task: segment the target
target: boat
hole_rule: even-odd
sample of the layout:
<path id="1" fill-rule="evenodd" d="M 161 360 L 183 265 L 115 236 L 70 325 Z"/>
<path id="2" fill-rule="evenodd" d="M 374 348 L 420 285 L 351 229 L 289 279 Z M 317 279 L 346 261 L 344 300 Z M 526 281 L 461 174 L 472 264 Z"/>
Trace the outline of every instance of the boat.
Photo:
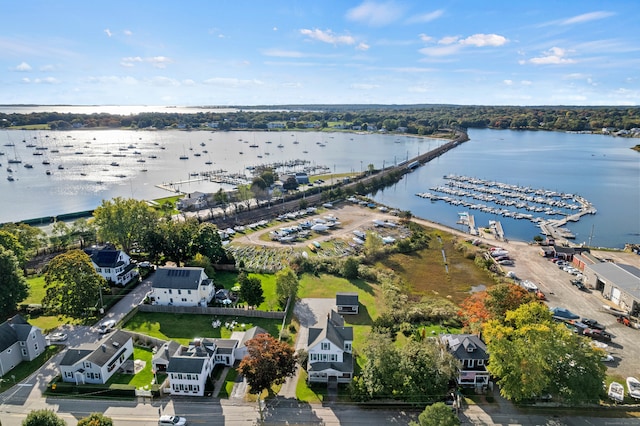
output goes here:
<path id="1" fill-rule="evenodd" d="M 178 158 L 181 160 L 188 160 L 189 158 L 189 157 L 185 155 L 182 155 Z"/>
<path id="2" fill-rule="evenodd" d="M 112 166 L 117 167 L 115 166 L 119 166 L 119 163 L 115 162 L 112 162 L 111 165 Z"/>
<path id="3" fill-rule="evenodd" d="M 61 163 L 58 167 L 59 170 L 63 170 L 64 168 L 64 167 Z"/>
<path id="4" fill-rule="evenodd" d="M 7 175 L 7 180 L 10 181 L 14 181 L 15 179 L 14 180 L 13 176 L 9 175 L 8 177 Z"/>
<path id="5" fill-rule="evenodd" d="M 617 402 L 623 402 L 624 398 L 624 389 L 623 385 L 617 382 L 612 382 L 609 386 L 608 393 L 608 397 L 614 401 Z"/>
<path id="6" fill-rule="evenodd" d="M 28 163 L 26 163 L 25 162 L 24 167 L 28 169 L 32 169 L 33 167 L 34 166 Z"/>
<path id="7" fill-rule="evenodd" d="M 52 174 L 51 170 L 46 170 L 46 175 L 51 175 Z"/>
<path id="8" fill-rule="evenodd" d="M 214 163 L 210 160 L 209 160 L 205 162 L 206 165 L 210 165 Z"/>
<path id="9" fill-rule="evenodd" d="M 640 399 L 640 380 L 634 377 L 627 377 L 626 382 L 628 391 L 630 396 L 635 399 Z"/>

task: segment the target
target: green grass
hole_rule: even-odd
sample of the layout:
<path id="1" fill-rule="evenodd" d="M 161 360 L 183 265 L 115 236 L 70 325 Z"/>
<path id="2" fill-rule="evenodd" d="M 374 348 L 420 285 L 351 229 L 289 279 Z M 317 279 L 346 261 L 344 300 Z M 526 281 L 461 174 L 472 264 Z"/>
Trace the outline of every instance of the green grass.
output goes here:
<path id="1" fill-rule="evenodd" d="M 145 362 L 145 367 L 138 373 L 134 375 L 119 373 L 114 374 L 109 380 L 107 384 L 126 384 L 134 386 L 138 388 L 150 387 L 153 379 L 152 364 L 152 359 L 153 355 L 151 350 L 135 346 L 133 356 L 133 360 L 141 360 Z"/>
<path id="2" fill-rule="evenodd" d="M 268 311 L 277 309 L 278 303 L 276 295 L 276 282 L 274 274 L 262 274 L 250 273 L 248 277 L 255 277 L 261 280 L 265 301 L 258 307 L 258 310 Z M 238 282 L 238 274 L 233 272 L 217 272 L 214 279 L 217 288 L 222 287 L 229 289 L 233 288 Z"/>
<path id="3" fill-rule="evenodd" d="M 220 389 L 218 396 L 220 398 L 227 398 L 231 395 L 235 381 L 238 375 L 237 369 L 230 368 L 227 373 L 226 377 L 224 379 L 224 385 Z"/>
<path id="4" fill-rule="evenodd" d="M 213 328 L 211 324 L 216 317 L 211 315 L 168 314 L 139 312 L 124 325 L 124 329 L 134 331 L 164 340 L 174 340 L 181 344 L 186 345 L 195 338 L 230 338 L 232 331 L 224 327 L 225 322 L 235 320 L 239 324 L 245 324 L 245 330 L 255 326 L 260 326 L 274 336 L 278 336 L 281 320 L 228 316 L 222 316 L 218 317 L 222 322 L 223 326 L 217 329 Z M 235 331 L 242 331 L 240 325 Z"/>
<path id="5" fill-rule="evenodd" d="M 21 363 L 11 370 L 0 379 L 0 394 L 12 387 L 14 383 L 18 383 L 32 374 L 48 361 L 52 357 L 65 347 L 62 345 L 51 345 L 46 348 L 44 352 L 32 361 L 28 362 L 23 362 Z"/>
<path id="6" fill-rule="evenodd" d="M 296 397 L 299 401 L 308 403 L 313 404 L 318 404 L 322 403 L 325 396 L 321 393 L 317 393 L 317 389 L 310 388 L 307 382 L 308 375 L 307 371 L 301 368 L 296 386 Z"/>
<path id="7" fill-rule="evenodd" d="M 41 304 L 44 297 L 46 293 L 45 286 L 44 275 L 40 275 L 27 278 L 29 287 L 29 296 L 21 303 L 26 304 Z"/>

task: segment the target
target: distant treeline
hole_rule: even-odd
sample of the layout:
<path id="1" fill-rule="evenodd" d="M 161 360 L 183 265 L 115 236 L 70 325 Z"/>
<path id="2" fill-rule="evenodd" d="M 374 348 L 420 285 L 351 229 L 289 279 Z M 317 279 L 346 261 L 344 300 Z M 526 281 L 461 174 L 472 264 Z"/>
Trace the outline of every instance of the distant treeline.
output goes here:
<path id="1" fill-rule="evenodd" d="M 213 127 L 222 130 L 249 129 L 321 129 L 325 128 L 374 130 L 401 131 L 411 134 L 431 134 L 440 129 L 455 126 L 466 128 L 535 129 L 569 131 L 600 131 L 604 128 L 623 130 L 640 127 L 640 107 L 575 107 L 553 106 L 528 107 L 506 106 L 407 105 L 287 105 L 283 106 L 237 106 L 237 111 L 231 112 L 213 107 L 208 112 L 180 113 L 143 113 L 131 115 L 93 114 L 80 114 L 45 112 L 25 114 L 0 114 L 0 127 L 15 127 L 39 125 L 46 125 L 53 130 L 65 130 L 75 128 L 122 128 L 145 129 L 183 128 L 192 129 Z"/>

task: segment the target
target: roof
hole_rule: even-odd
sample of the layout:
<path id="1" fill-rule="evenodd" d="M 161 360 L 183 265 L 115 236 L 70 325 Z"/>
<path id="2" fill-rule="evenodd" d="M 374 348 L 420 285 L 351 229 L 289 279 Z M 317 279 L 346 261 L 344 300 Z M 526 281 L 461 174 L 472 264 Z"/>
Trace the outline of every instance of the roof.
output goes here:
<path id="1" fill-rule="evenodd" d="M 181 346 L 178 342 L 171 340 L 164 343 L 160 349 L 154 354 L 153 358 L 153 362 L 163 361 L 168 363 L 172 356 L 177 353 Z"/>
<path id="2" fill-rule="evenodd" d="M 15 315 L 15 316 L 0 324 L 0 352 L 2 352 L 14 344 L 19 341 L 25 341 L 34 326 L 30 325 L 21 315 Z"/>
<path id="3" fill-rule="evenodd" d="M 477 335 L 471 334 L 443 334 L 441 337 L 441 341 L 446 344 L 450 353 L 460 360 L 469 359 L 481 359 L 485 360 L 489 358 L 485 344 Z"/>
<path id="4" fill-rule="evenodd" d="M 312 347 L 318 344 L 322 340 L 326 339 L 333 343 L 340 348 L 344 348 L 344 341 L 353 341 L 353 328 L 349 326 L 338 326 L 333 320 L 332 316 L 327 316 L 327 325 L 323 328 L 309 328 L 308 347 Z"/>
<path id="5" fill-rule="evenodd" d="M 167 367 L 167 372 L 174 373 L 201 373 L 203 369 L 203 366 L 207 358 L 201 357 L 187 357 L 179 356 L 177 357 L 173 357 L 171 358 Z"/>
<path id="6" fill-rule="evenodd" d="M 597 274 L 599 278 L 610 283 L 623 290 L 627 293 L 640 300 L 640 269 L 630 265 L 622 264 L 617 264 L 609 262 L 603 262 L 589 266 L 589 268 Z"/>
<path id="7" fill-rule="evenodd" d="M 246 331 L 245 332 L 243 337 L 238 346 L 240 347 L 244 347 L 246 342 L 261 334 L 269 334 L 266 330 L 260 327 L 256 326 L 255 326 Z"/>
<path id="8" fill-rule="evenodd" d="M 343 357 L 343 362 L 320 362 L 310 363 L 307 368 L 309 372 L 318 372 L 328 370 L 330 369 L 342 372 L 353 372 L 353 359 L 352 354 L 344 352 Z"/>
<path id="9" fill-rule="evenodd" d="M 197 290 L 201 283 L 200 279 L 203 274 L 206 280 L 204 273 L 204 269 L 200 267 L 185 267 L 181 268 L 173 267 L 161 267 L 157 269 L 152 285 L 153 288 L 160 288 Z"/>
<path id="10" fill-rule="evenodd" d="M 124 347 L 131 338 L 129 334 L 121 330 L 115 330 L 102 340 L 91 344 L 83 345 L 74 348 L 70 348 L 65 355 L 59 365 L 73 365 L 83 359 L 101 367 L 114 357 L 118 353 L 124 350 Z"/>
<path id="11" fill-rule="evenodd" d="M 355 306 L 359 304 L 358 297 L 358 293 L 337 293 L 336 296 L 336 305 L 351 305 Z"/>
<path id="12" fill-rule="evenodd" d="M 100 250 L 94 250 L 90 253 L 87 253 L 90 255 L 91 259 L 98 267 L 105 268 L 114 268 L 120 266 L 125 263 L 119 259 L 121 251 L 112 249 L 102 249 Z"/>

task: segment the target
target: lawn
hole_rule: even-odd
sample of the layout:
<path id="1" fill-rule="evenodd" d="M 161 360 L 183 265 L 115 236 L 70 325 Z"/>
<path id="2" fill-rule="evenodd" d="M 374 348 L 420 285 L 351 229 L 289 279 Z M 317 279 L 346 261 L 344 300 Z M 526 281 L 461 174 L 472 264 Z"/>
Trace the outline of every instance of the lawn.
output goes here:
<path id="1" fill-rule="evenodd" d="M 224 380 L 224 385 L 220 389 L 218 396 L 220 398 L 227 398 L 231 395 L 236 379 L 238 375 L 237 370 L 233 368 L 230 368 Z"/>
<path id="2" fill-rule="evenodd" d="M 134 375 L 130 374 L 118 373 L 114 374 L 109 380 L 107 384 L 126 384 L 134 386 L 139 389 L 139 388 L 150 387 L 154 378 L 152 370 L 152 361 L 153 355 L 152 350 L 135 346 L 133 356 L 133 360 L 141 360 L 145 362 L 145 367 L 138 373 Z"/>
<path id="3" fill-rule="evenodd" d="M 21 303 L 25 304 L 41 304 L 44 297 L 46 293 L 45 286 L 44 275 L 39 275 L 26 278 L 29 286 L 29 294 L 27 298 Z"/>
<path id="4" fill-rule="evenodd" d="M 281 321 L 272 319 L 226 316 L 217 317 L 209 315 L 170 314 L 138 312 L 135 316 L 126 323 L 122 328 L 165 340 L 174 340 L 181 344 L 186 345 L 195 338 L 227 338 L 231 336 L 232 330 L 224 326 L 226 322 L 236 321 L 238 325 L 237 332 L 255 326 L 259 326 L 265 329 L 273 336 L 278 336 Z M 210 325 L 214 319 L 221 319 L 223 326 L 215 329 Z"/>
<path id="5" fill-rule="evenodd" d="M 273 310 L 277 310 L 278 304 L 276 294 L 276 280 L 274 274 L 262 274 L 250 273 L 248 277 L 255 277 L 261 280 L 265 301 L 258 307 L 258 310 L 268 311 Z M 216 288 L 224 287 L 226 289 L 231 289 L 238 284 L 237 278 L 239 274 L 231 272 L 217 272 L 214 278 Z"/>
<path id="6" fill-rule="evenodd" d="M 37 370 L 51 358 L 65 347 L 62 345 L 51 345 L 46 348 L 44 352 L 32 361 L 28 362 L 23 362 L 18 365 L 0 378 L 0 393 L 1 393 L 7 390 L 15 384 L 20 382 L 24 379 L 29 376 Z"/>

